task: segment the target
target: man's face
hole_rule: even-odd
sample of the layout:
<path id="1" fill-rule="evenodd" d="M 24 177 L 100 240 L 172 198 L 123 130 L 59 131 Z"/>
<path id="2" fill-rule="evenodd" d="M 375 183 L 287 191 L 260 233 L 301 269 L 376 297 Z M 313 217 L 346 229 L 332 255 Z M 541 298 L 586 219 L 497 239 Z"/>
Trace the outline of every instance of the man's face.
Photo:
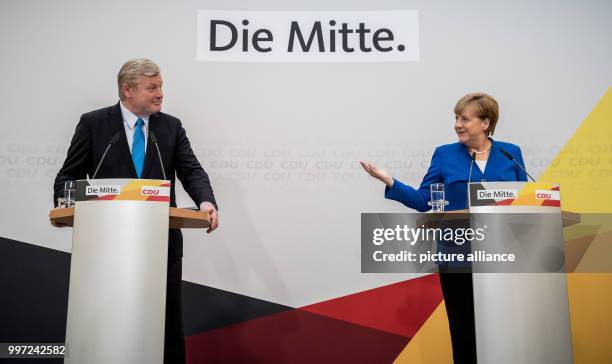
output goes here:
<path id="1" fill-rule="evenodd" d="M 163 97 L 162 86 L 163 82 L 160 74 L 150 77 L 144 76 L 140 78 L 136 85 L 131 87 L 126 85 L 123 86 L 123 90 L 125 97 L 124 104 L 134 113 L 140 116 L 145 115 L 150 115 L 160 111 Z"/>

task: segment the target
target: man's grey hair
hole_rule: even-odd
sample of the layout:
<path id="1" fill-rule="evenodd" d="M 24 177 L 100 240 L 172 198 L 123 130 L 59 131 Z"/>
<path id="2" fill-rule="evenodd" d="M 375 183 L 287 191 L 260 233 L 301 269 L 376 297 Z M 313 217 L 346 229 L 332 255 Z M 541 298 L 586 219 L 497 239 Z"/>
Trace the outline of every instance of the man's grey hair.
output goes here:
<path id="1" fill-rule="evenodd" d="M 141 77 L 145 76 L 150 77 L 158 75 L 160 72 L 159 66 L 151 60 L 143 58 L 137 58 L 135 59 L 131 59 L 124 63 L 119 72 L 117 77 L 118 85 L 118 92 L 120 100 L 124 100 L 125 96 L 123 93 L 122 86 L 126 84 L 131 87 L 135 87 Z"/>

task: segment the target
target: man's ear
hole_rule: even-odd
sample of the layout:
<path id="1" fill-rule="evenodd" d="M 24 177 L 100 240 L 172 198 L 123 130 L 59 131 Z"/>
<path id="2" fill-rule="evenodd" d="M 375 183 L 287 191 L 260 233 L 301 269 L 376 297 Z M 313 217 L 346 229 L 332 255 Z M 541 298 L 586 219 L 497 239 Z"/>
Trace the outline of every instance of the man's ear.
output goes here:
<path id="1" fill-rule="evenodd" d="M 132 97 L 131 96 L 131 89 L 127 83 L 126 83 L 121 86 L 123 94 L 126 98 Z"/>

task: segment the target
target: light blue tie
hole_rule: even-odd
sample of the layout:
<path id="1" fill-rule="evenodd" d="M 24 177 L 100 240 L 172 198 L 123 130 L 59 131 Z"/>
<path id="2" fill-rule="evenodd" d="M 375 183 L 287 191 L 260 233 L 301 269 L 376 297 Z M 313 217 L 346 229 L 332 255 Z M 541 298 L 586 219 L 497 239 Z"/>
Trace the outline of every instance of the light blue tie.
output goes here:
<path id="1" fill-rule="evenodd" d="M 141 178 L 144 165 L 145 153 L 145 141 L 144 134 L 142 128 L 144 121 L 139 117 L 136 122 L 133 139 L 132 150 L 132 157 L 133 161 L 137 174 L 138 178 Z"/>

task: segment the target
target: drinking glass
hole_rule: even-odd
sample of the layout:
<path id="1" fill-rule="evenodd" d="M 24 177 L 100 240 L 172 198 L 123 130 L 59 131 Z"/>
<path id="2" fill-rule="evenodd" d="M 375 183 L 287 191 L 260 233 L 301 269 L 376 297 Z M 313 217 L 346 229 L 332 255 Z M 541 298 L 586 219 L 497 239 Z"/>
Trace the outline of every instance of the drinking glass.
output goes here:
<path id="1" fill-rule="evenodd" d="M 430 206 L 432 206 L 432 212 L 444 212 L 445 206 L 449 203 L 445 199 L 444 183 L 434 183 L 430 185 L 430 190 L 431 200 L 429 203 Z"/>
<path id="2" fill-rule="evenodd" d="M 66 207 L 70 207 L 74 206 L 75 202 L 76 194 L 76 181 L 66 181 L 64 184 L 64 192 L 63 196 L 65 205 Z"/>

